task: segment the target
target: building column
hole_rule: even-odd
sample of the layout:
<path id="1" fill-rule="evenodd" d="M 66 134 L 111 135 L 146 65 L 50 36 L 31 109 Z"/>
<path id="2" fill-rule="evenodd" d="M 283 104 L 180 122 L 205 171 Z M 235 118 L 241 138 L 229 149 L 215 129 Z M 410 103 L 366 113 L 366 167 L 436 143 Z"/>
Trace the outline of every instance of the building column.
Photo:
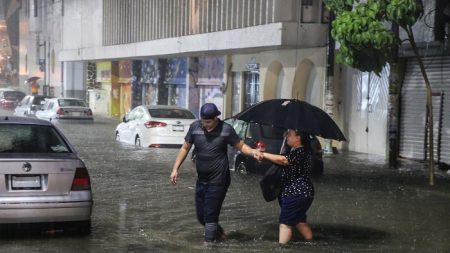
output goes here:
<path id="1" fill-rule="evenodd" d="M 62 83 L 63 85 L 62 89 L 62 93 L 64 97 L 72 97 L 79 98 L 85 100 L 86 98 L 86 87 L 85 82 L 87 73 L 84 62 L 63 62 L 63 79 Z"/>

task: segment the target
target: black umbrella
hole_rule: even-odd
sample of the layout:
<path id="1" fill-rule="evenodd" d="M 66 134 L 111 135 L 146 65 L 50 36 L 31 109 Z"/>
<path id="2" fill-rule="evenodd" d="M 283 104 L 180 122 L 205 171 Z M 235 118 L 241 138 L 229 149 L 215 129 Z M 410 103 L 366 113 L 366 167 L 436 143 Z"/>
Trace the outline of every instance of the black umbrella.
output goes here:
<path id="1" fill-rule="evenodd" d="M 294 129 L 318 136 L 328 139 L 333 139 L 341 141 L 346 140 L 345 137 L 339 128 L 330 116 L 321 109 L 306 102 L 294 99 L 272 99 L 270 100 L 266 100 L 252 106 L 232 118 L 234 118 L 248 122 L 253 122 L 266 125 L 288 129 Z"/>
<path id="2" fill-rule="evenodd" d="M 29 78 L 26 80 L 28 83 L 31 83 L 39 79 L 40 79 L 40 77 L 34 76 Z"/>

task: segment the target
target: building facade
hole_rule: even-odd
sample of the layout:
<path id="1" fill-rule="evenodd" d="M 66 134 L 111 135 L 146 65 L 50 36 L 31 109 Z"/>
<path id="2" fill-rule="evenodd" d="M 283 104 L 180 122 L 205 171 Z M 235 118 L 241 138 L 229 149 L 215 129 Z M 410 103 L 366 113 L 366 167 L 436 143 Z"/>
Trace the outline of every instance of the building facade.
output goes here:
<path id="1" fill-rule="evenodd" d="M 86 98 L 95 112 L 106 116 L 121 117 L 134 106 L 141 104 L 161 104 L 178 105 L 190 109 L 198 114 L 199 107 L 206 102 L 214 102 L 222 109 L 224 118 L 230 116 L 255 103 L 268 98 L 295 98 L 304 99 L 323 108 L 326 57 L 327 25 L 328 14 L 321 1 L 231 0 L 169 0 L 165 1 L 151 0 L 84 0 L 38 1 L 22 1 L 21 16 L 21 65 L 23 77 L 39 76 L 42 86 L 47 88 L 46 92 L 59 96 L 72 96 Z"/>

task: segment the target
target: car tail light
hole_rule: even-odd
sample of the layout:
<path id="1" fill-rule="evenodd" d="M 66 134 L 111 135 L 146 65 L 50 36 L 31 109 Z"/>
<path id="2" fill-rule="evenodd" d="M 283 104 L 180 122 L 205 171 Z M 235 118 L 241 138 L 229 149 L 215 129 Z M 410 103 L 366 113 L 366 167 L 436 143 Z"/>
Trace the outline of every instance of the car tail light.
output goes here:
<path id="1" fill-rule="evenodd" d="M 85 114 L 89 116 L 92 116 L 93 114 L 91 110 L 89 109 L 85 111 Z"/>
<path id="2" fill-rule="evenodd" d="M 63 109 L 61 108 L 59 108 L 56 113 L 56 114 L 60 115 L 64 115 L 65 113 Z"/>
<path id="3" fill-rule="evenodd" d="M 257 149 L 261 151 L 265 151 L 266 149 L 266 145 L 263 141 L 259 140 L 260 141 L 257 141 L 255 145 L 255 149 Z"/>
<path id="4" fill-rule="evenodd" d="M 150 128 L 159 127 L 163 127 L 167 126 L 167 123 L 156 121 L 149 121 L 144 123 L 145 127 Z"/>
<path id="5" fill-rule="evenodd" d="M 152 144 L 148 146 L 151 148 L 158 148 L 162 145 L 158 144 Z"/>
<path id="6" fill-rule="evenodd" d="M 84 168 L 77 168 L 75 174 L 72 184 L 71 190 L 74 191 L 87 190 L 91 190 L 90 179 L 87 169 L 83 167 Z"/>

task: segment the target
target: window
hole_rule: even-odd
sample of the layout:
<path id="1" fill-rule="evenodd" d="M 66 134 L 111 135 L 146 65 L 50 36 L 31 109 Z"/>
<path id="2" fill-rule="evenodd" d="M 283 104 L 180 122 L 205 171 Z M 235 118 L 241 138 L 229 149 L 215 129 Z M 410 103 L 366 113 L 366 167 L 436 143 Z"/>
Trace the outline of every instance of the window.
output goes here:
<path id="1" fill-rule="evenodd" d="M 58 102 L 59 106 L 69 106 L 82 107 L 86 107 L 86 106 L 85 102 L 81 100 L 69 99 L 59 99 Z"/>
<path id="2" fill-rule="evenodd" d="M 65 142 L 54 128 L 50 126 L 28 125 L 6 124 L 0 124 L 0 153 L 70 153 L 71 151 Z"/>
<path id="3" fill-rule="evenodd" d="M 240 112 L 241 92 L 241 76 L 240 72 L 233 72 L 232 79 L 232 115 L 235 115 Z"/>
<path id="4" fill-rule="evenodd" d="M 259 71 L 251 71 L 249 72 L 245 72 L 245 88 L 244 105 L 245 109 L 259 102 L 259 92 L 260 86 Z"/>
<path id="5" fill-rule="evenodd" d="M 178 109 L 149 109 L 149 114 L 150 112 L 151 117 L 156 118 L 163 118 L 182 119 L 195 119 L 195 117 L 190 111 Z"/>
<path id="6" fill-rule="evenodd" d="M 262 132 L 262 136 L 268 139 L 283 139 L 283 135 L 285 131 L 284 129 L 280 128 L 273 127 L 265 125 L 260 125 Z"/>
<path id="7" fill-rule="evenodd" d="M 49 110 L 53 109 L 54 106 L 54 102 L 50 102 L 47 104 L 47 108 L 44 109 Z"/>

